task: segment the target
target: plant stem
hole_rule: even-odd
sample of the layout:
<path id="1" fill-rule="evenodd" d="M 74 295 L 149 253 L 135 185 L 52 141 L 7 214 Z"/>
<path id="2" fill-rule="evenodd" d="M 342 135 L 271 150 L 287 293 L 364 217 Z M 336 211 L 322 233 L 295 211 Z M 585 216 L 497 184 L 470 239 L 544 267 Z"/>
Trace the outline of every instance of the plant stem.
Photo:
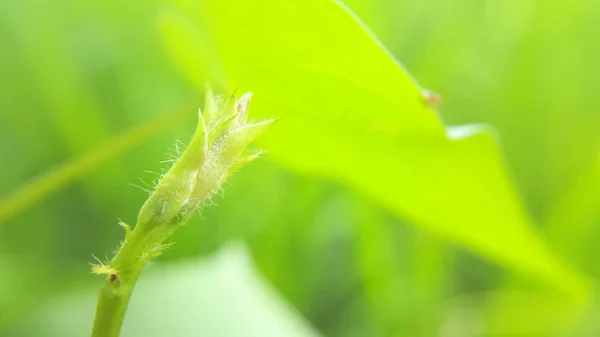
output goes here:
<path id="1" fill-rule="evenodd" d="M 152 238 L 147 231 L 142 230 L 138 225 L 135 230 L 130 233 L 126 229 L 126 238 L 118 252 L 111 262 L 114 272 L 109 274 L 107 281 L 100 291 L 96 308 L 96 313 L 92 333 L 92 337 L 118 337 L 129 301 L 135 285 L 144 267 L 147 260 L 141 256 L 147 249 L 148 238 Z"/>
<path id="2" fill-rule="evenodd" d="M 100 292 L 96 308 L 96 314 L 92 333 L 92 337 L 118 337 L 120 332 L 121 327 L 135 283 L 141 272 L 142 268 L 138 268 L 125 285 L 122 281 L 120 285 L 115 285 L 118 281 L 107 280 Z"/>

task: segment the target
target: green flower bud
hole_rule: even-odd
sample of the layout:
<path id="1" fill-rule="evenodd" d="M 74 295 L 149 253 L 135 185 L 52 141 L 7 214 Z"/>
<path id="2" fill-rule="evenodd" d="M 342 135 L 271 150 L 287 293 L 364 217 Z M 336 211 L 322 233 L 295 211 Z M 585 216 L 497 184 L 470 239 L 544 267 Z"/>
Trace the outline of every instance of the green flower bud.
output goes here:
<path id="1" fill-rule="evenodd" d="M 248 93 L 237 99 L 233 96 L 224 101 L 215 96 L 211 90 L 207 90 L 204 112 L 198 112 L 198 124 L 194 135 L 190 143 L 183 153 L 171 168 L 160 180 L 156 188 L 141 208 L 138 217 L 138 225 L 140 230 L 152 230 L 158 226 L 165 225 L 178 225 L 184 223 L 197 210 L 220 189 L 222 185 L 231 174 L 245 164 L 260 156 L 264 152 L 246 150 L 247 146 L 267 128 L 275 120 L 269 120 L 253 123 L 247 123 L 247 109 L 252 94 Z"/>

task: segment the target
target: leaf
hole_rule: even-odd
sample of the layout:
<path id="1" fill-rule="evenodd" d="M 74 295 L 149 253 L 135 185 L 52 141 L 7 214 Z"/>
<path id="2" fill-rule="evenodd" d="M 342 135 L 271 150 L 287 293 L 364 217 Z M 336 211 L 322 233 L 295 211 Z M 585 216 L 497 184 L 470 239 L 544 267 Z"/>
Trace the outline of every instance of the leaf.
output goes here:
<path id="1" fill-rule="evenodd" d="M 521 291 L 512 290 L 490 291 L 480 293 L 476 292 L 450 299 L 450 304 L 445 314 L 444 321 L 449 322 L 448 326 L 453 326 L 456 333 L 450 335 L 481 335 L 475 331 L 485 331 L 488 336 L 593 336 L 592 332 L 584 333 L 582 329 L 595 328 L 596 322 L 585 318 L 595 314 L 593 308 L 570 300 L 556 294 L 532 289 Z"/>
<path id="2" fill-rule="evenodd" d="M 125 320 L 121 337 L 140 336 L 151 337 L 176 336 L 180 337 L 203 336 L 225 337 L 266 336 L 314 337 L 318 335 L 258 274 L 253 267 L 248 253 L 244 247 L 239 245 L 228 245 L 210 259 L 188 261 L 150 268 L 140 280 L 133 295 Z M 10 333 L 15 336 L 24 335 L 54 337 L 87 336 L 91 330 L 96 289 L 56 301 L 32 317 L 26 317 L 21 324 L 17 324 Z"/>
<path id="3" fill-rule="evenodd" d="M 205 59 L 219 59 L 221 64 L 210 64 L 207 68 L 223 69 L 230 87 L 254 92 L 253 116 L 282 116 L 281 121 L 260 140 L 260 145 L 268 150 L 272 159 L 299 172 L 324 175 L 339 180 L 369 195 L 397 215 L 509 268 L 519 271 L 579 295 L 586 294 L 587 284 L 583 277 L 570 268 L 552 253 L 535 230 L 514 188 L 492 130 L 481 125 L 446 129 L 428 104 L 420 87 L 357 20 L 338 2 L 321 0 L 293 1 L 266 0 L 247 2 L 225 1 L 201 1 L 198 8 L 185 7 L 197 23 L 203 25 L 199 30 L 212 33 L 203 40 L 205 52 L 212 51 L 217 56 Z M 162 34 L 174 54 L 196 49 L 194 41 L 171 43 L 168 34 Z M 189 70 L 193 65 L 187 64 L 180 67 Z M 183 62 L 189 58 L 175 60 Z"/>
<path id="4" fill-rule="evenodd" d="M 562 197 L 545 220 L 543 226 L 548 237 L 563 254 L 585 261 L 586 260 L 593 261 L 594 257 L 589 254 L 595 245 L 595 226 L 600 218 L 600 156 L 596 156 L 596 160 L 588 167 L 579 174 L 577 180 Z M 596 268 L 596 262 L 582 263 L 587 266 L 586 272 L 595 273 L 588 268 Z"/>

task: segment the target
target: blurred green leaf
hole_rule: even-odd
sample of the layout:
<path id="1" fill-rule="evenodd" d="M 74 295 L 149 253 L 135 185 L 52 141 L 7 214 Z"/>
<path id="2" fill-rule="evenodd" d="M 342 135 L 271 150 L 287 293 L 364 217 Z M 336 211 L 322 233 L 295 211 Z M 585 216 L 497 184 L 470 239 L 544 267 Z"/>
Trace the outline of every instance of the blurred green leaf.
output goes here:
<path id="1" fill-rule="evenodd" d="M 577 261 L 580 267 L 586 272 L 597 278 L 600 271 L 595 254 L 588 254 L 597 246 L 598 220 L 600 216 L 600 155 L 597 160 L 578 176 L 576 181 L 567 193 L 565 193 L 543 224 L 548 237 L 561 253 Z"/>
<path id="2" fill-rule="evenodd" d="M 210 64 L 207 68 L 224 69 L 230 88 L 254 91 L 253 114 L 261 116 L 283 116 L 281 122 L 262 138 L 262 144 L 277 161 L 300 172 L 325 175 L 347 183 L 373 198 L 396 214 L 510 268 L 541 279 L 574 293 L 586 293 L 587 287 L 583 278 L 553 255 L 536 232 L 515 191 L 494 135 L 488 128 L 469 126 L 445 130 L 433 111 L 428 106 L 420 88 L 355 18 L 337 2 L 316 0 L 287 2 L 262 0 L 250 2 L 222 1 L 203 1 L 197 9 L 188 3 L 185 7 L 213 38 L 204 40 L 204 51 L 214 53 L 217 57 L 209 58 L 198 56 L 197 60 L 218 59 L 222 64 Z M 170 34 L 162 32 L 173 55 L 196 50 L 195 40 L 173 42 Z M 185 64 L 179 68 L 190 69 L 195 65 Z M 176 59 L 182 63 L 194 57 Z"/>
<path id="3" fill-rule="evenodd" d="M 447 323 L 444 329 L 444 335 L 457 337 L 466 335 L 505 336 L 594 336 L 596 335 L 575 331 L 592 328 L 596 325 L 595 320 L 586 321 L 595 314 L 589 307 L 568 299 L 555 293 L 545 292 L 529 288 L 525 291 L 513 290 L 494 291 L 470 294 L 452 299 L 446 303 L 453 310 L 448 310 L 445 319 Z"/>
<path id="4" fill-rule="evenodd" d="M 160 29 L 163 36 L 162 40 L 167 44 L 167 50 L 170 54 L 170 58 L 174 61 L 174 66 L 177 67 L 179 72 L 187 74 L 187 79 L 191 80 L 196 87 L 204 87 L 209 74 L 216 75 L 215 68 L 211 71 L 205 68 L 206 64 L 213 63 L 207 59 L 211 54 L 204 51 L 202 45 L 202 40 L 207 38 L 200 33 L 192 20 L 187 16 L 175 11 L 163 12 L 159 19 Z M 182 49 L 177 47 L 185 43 L 191 49 Z"/>
<path id="5" fill-rule="evenodd" d="M 273 336 L 306 337 L 319 335 L 303 319 L 298 316 L 293 308 L 279 297 L 277 293 L 257 274 L 244 247 L 239 245 L 228 245 L 215 256 L 205 260 L 181 262 L 150 268 L 147 274 L 142 277 L 133 295 L 123 328 L 122 337 L 137 336 L 153 337 L 176 336 L 180 337 L 193 336 L 229 337 L 252 336 Z M 11 332 L 10 336 L 23 336 L 70 337 L 90 335 L 96 289 L 78 295 L 53 302 L 47 307 L 27 318 L 26 322 L 16 326 Z"/>
<path id="6" fill-rule="evenodd" d="M 427 233 L 414 231 L 388 216 L 384 217 L 373 207 L 361 202 L 355 202 L 352 209 L 358 222 L 357 227 L 358 270 L 364 289 L 365 298 L 369 308 L 371 335 L 382 336 L 404 336 L 413 335 L 426 336 L 435 335 L 440 323 L 440 294 L 449 283 L 448 266 L 452 264 L 448 251 L 440 242 Z M 402 247 L 398 243 L 397 237 L 402 237 Z"/>

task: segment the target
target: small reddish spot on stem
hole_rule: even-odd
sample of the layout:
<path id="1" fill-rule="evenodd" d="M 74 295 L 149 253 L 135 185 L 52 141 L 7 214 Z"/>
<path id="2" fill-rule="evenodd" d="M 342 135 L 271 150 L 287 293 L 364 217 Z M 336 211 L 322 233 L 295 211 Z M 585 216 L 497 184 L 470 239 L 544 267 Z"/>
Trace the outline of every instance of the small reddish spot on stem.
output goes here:
<path id="1" fill-rule="evenodd" d="M 109 278 L 110 282 L 112 282 L 116 281 L 118 277 L 117 276 L 116 274 L 110 274 Z"/>

